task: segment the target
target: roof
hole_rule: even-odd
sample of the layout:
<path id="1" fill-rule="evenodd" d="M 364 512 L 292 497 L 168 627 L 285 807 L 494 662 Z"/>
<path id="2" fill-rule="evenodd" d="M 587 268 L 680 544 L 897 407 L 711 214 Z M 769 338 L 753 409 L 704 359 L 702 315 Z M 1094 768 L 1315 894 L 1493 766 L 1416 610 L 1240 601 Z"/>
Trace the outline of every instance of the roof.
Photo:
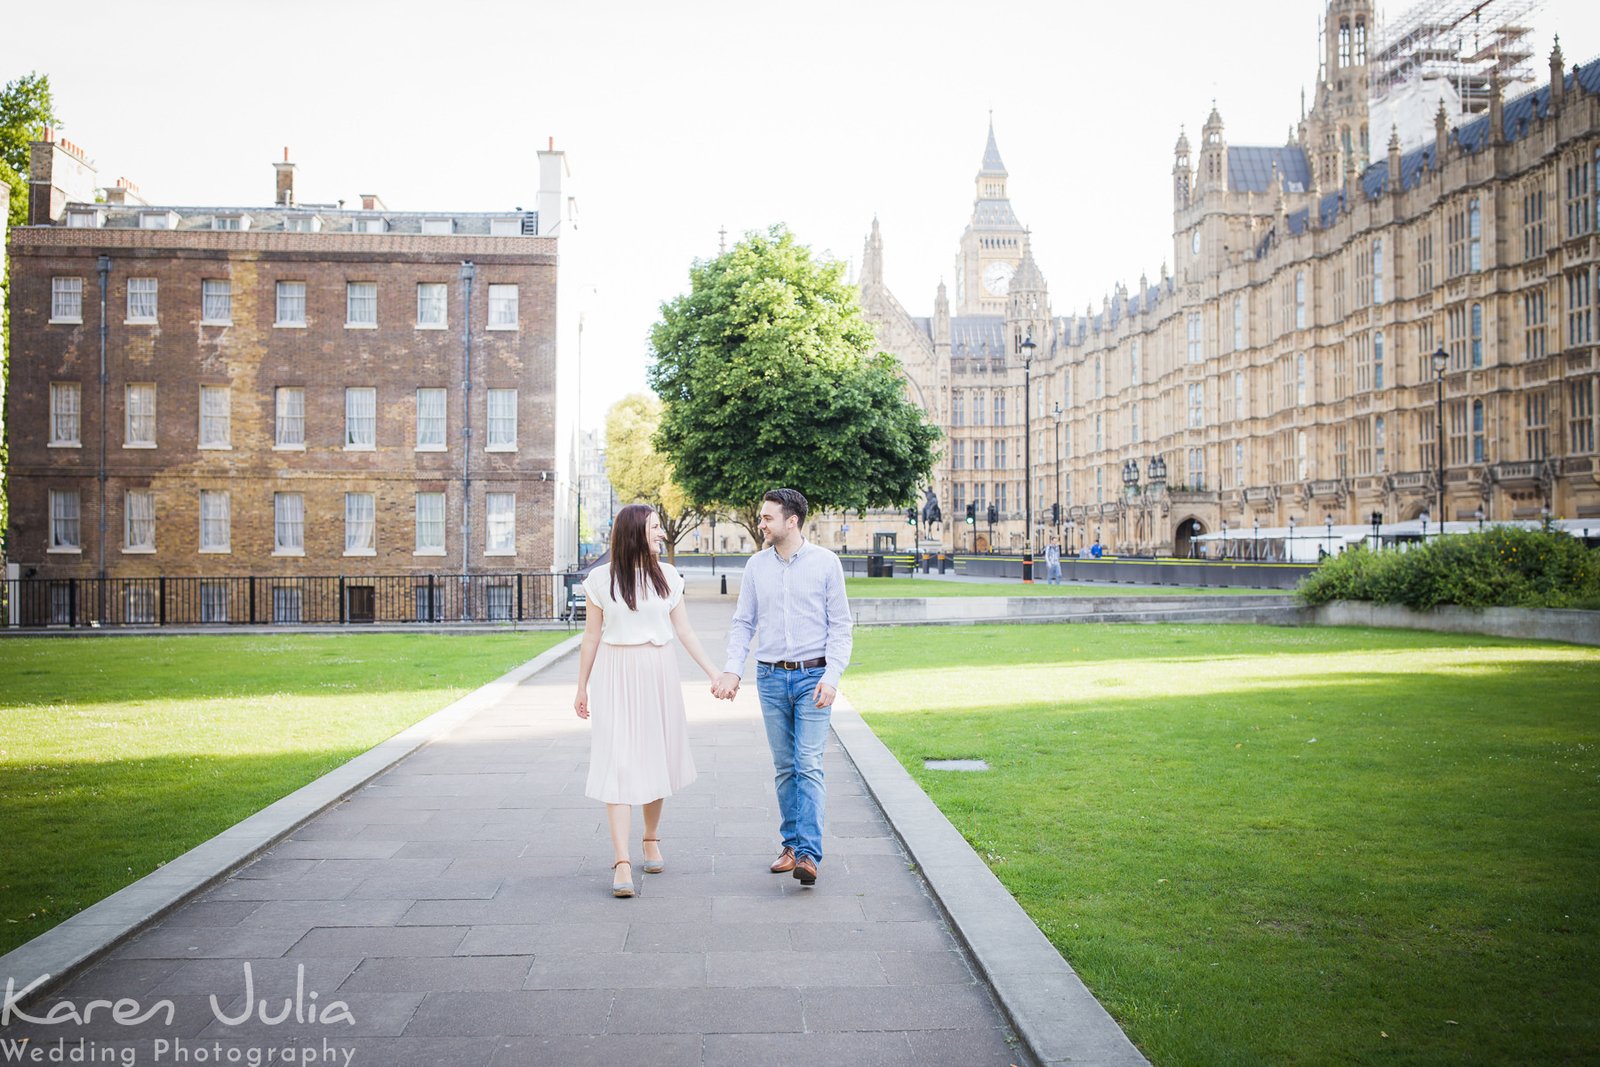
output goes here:
<path id="1" fill-rule="evenodd" d="M 994 200 L 985 199 L 975 201 L 973 222 L 975 226 L 990 229 L 1010 229 L 1020 231 L 1024 228 L 1015 215 L 1009 200 Z"/>
<path id="2" fill-rule="evenodd" d="M 490 235 L 492 220 L 518 220 L 522 236 L 532 236 L 538 233 L 537 212 L 511 210 L 498 212 L 355 210 L 316 205 L 249 207 L 144 205 L 71 202 L 67 205 L 60 220 L 52 225 L 66 226 L 68 212 L 93 210 L 102 214 L 101 229 L 139 229 L 142 215 L 176 214 L 179 220 L 171 229 L 179 231 L 212 231 L 213 219 L 249 216 L 251 232 L 286 231 L 290 219 L 318 218 L 321 233 L 355 233 L 357 221 L 363 219 L 383 219 L 385 234 L 421 234 L 423 221 L 451 220 L 453 235 Z"/>
<path id="3" fill-rule="evenodd" d="M 1276 146 L 1230 146 L 1227 150 L 1229 191 L 1259 193 L 1276 191 L 1273 186 L 1273 163 L 1277 165 L 1277 175 L 1288 183 L 1288 191 L 1297 192 L 1309 189 L 1311 182 L 1310 168 L 1304 152 L 1298 145 Z"/>
<path id="4" fill-rule="evenodd" d="M 986 175 L 1007 176 L 1007 172 L 999 154 L 991 118 L 988 133 L 988 137 L 980 171 L 980 175 Z"/>
<path id="5" fill-rule="evenodd" d="M 998 315 L 978 315 L 974 316 L 954 316 L 951 320 L 951 352 L 953 358 L 1003 358 L 1006 354 L 1005 329 L 1005 317 Z"/>

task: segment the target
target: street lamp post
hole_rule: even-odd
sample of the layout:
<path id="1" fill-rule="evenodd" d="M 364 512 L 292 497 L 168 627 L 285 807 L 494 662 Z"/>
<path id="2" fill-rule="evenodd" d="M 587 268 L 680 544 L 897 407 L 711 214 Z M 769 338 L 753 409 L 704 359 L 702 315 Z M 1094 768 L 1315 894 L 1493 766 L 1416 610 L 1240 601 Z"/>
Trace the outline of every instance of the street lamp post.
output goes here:
<path id="1" fill-rule="evenodd" d="M 1063 501 L 1061 482 L 1062 478 L 1061 469 L 1062 458 L 1061 454 L 1060 435 L 1064 415 L 1064 411 L 1059 401 L 1057 401 L 1052 412 L 1054 420 L 1054 442 L 1056 471 L 1055 480 L 1055 491 L 1057 531 L 1058 540 L 1061 532 L 1061 523 L 1064 515 L 1065 505 Z"/>
<path id="2" fill-rule="evenodd" d="M 1260 558 L 1259 551 L 1259 531 L 1260 525 L 1258 517 L 1252 519 L 1252 525 L 1254 533 L 1253 555 L 1254 561 L 1259 562 Z"/>
<path id="3" fill-rule="evenodd" d="M 1480 505 L 1475 512 L 1479 532 L 1482 533 L 1485 519 L 1485 511 Z"/>
<path id="4" fill-rule="evenodd" d="M 1031 475 L 1031 362 L 1037 344 L 1032 339 L 1031 325 L 1021 345 L 1025 374 L 1025 384 L 1023 400 L 1024 411 L 1025 479 L 1024 497 L 1025 511 L 1025 542 L 1023 556 L 1023 583 L 1032 584 L 1033 554 L 1033 537 Z"/>
<path id="5" fill-rule="evenodd" d="M 1449 359 L 1447 350 L 1441 345 L 1430 357 L 1432 367 L 1436 381 L 1436 440 L 1435 444 L 1436 458 L 1437 494 L 1436 500 L 1438 513 L 1442 523 L 1446 514 L 1444 493 L 1445 485 L 1443 398 L 1443 382 Z"/>
<path id="6" fill-rule="evenodd" d="M 1228 558 L 1228 536 L 1229 528 L 1227 520 L 1223 519 L 1221 522 L 1221 529 L 1223 538 L 1221 558 L 1225 560 Z"/>
<path id="7" fill-rule="evenodd" d="M 1167 474 L 1166 464 L 1163 458 L 1158 454 L 1151 457 L 1147 472 L 1149 484 L 1146 498 L 1152 510 L 1164 491 Z M 1152 556 L 1156 556 L 1159 539 L 1154 534 L 1154 515 L 1151 520 L 1152 548 Z"/>
<path id="8" fill-rule="evenodd" d="M 1125 488 L 1125 495 L 1127 506 L 1131 510 L 1139 494 L 1139 467 L 1137 459 L 1128 459 L 1124 464 L 1122 471 L 1122 478 Z M 1134 537 L 1137 541 L 1137 533 Z"/>
<path id="9" fill-rule="evenodd" d="M 1428 526 L 1431 517 L 1427 511 L 1423 511 L 1420 516 L 1421 528 L 1421 537 L 1424 545 L 1426 541 Z"/>

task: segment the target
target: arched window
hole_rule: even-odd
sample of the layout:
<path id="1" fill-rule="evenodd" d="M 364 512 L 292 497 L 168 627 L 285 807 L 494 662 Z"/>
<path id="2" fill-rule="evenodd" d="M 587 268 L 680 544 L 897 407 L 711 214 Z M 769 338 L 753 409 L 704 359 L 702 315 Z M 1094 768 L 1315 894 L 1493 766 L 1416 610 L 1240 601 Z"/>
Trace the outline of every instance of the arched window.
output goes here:
<path id="1" fill-rule="evenodd" d="M 1357 17 L 1355 24 L 1355 57 L 1354 62 L 1358 65 L 1365 65 L 1367 61 L 1366 54 L 1366 26 L 1364 17 Z"/>
<path id="2" fill-rule="evenodd" d="M 1338 31 L 1338 50 L 1337 67 L 1342 68 L 1351 64 L 1351 35 L 1349 21 L 1341 20 Z"/>
<path id="3" fill-rule="evenodd" d="M 1385 339 L 1383 331 L 1377 331 L 1374 336 L 1373 343 L 1373 388 L 1382 389 L 1385 383 Z"/>
<path id="4" fill-rule="evenodd" d="M 1472 462 L 1481 464 L 1485 462 L 1484 404 L 1482 400 L 1474 400 L 1472 404 Z"/>

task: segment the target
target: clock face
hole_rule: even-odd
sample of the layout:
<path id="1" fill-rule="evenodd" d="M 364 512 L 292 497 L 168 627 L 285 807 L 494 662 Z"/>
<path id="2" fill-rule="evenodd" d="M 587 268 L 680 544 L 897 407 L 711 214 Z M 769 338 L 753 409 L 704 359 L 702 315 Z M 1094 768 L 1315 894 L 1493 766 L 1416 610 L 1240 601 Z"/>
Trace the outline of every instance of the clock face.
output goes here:
<path id="1" fill-rule="evenodd" d="M 999 296 L 1007 294 L 1010 281 L 1014 274 L 1014 269 L 1009 263 L 997 262 L 989 265 L 983 272 L 983 283 L 986 289 L 991 295 Z"/>
<path id="2" fill-rule="evenodd" d="M 1202 242 L 1201 235 L 1197 230 L 1192 234 L 1191 243 L 1191 250 L 1194 255 L 1198 255 L 1200 251 Z"/>

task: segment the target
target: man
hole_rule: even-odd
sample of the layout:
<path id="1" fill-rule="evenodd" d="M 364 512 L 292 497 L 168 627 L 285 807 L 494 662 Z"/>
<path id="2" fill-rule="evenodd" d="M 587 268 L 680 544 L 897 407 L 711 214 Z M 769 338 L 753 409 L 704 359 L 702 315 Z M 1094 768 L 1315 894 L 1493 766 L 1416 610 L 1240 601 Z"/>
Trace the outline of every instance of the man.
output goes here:
<path id="1" fill-rule="evenodd" d="M 841 564 L 835 554 L 811 544 L 800 534 L 809 508 L 804 495 L 792 489 L 775 489 L 765 494 L 758 523 L 766 547 L 747 560 L 729 635 L 726 669 L 713 690 L 717 696 L 732 699 L 739 686 L 746 656 L 754 638 L 757 667 L 757 685 L 775 770 L 775 784 L 781 819 L 782 853 L 769 869 L 774 873 L 790 872 L 805 886 L 814 886 L 821 861 L 825 798 L 823 755 L 834 699 L 852 650 L 851 619 Z"/>
<path id="2" fill-rule="evenodd" d="M 1045 548 L 1045 560 L 1047 568 L 1047 580 L 1049 584 L 1061 584 L 1060 545 L 1053 539 Z"/>

